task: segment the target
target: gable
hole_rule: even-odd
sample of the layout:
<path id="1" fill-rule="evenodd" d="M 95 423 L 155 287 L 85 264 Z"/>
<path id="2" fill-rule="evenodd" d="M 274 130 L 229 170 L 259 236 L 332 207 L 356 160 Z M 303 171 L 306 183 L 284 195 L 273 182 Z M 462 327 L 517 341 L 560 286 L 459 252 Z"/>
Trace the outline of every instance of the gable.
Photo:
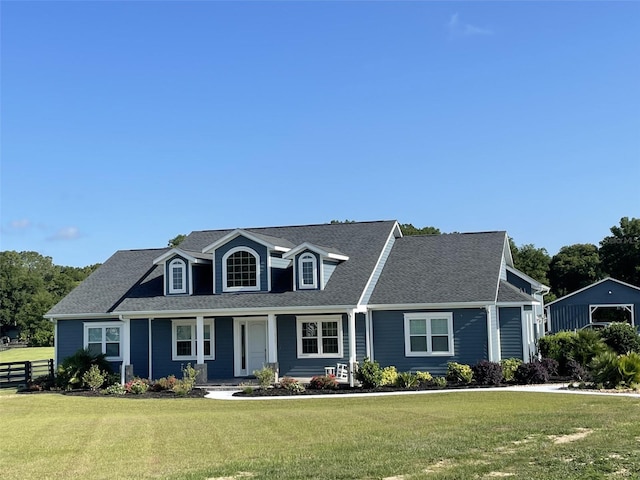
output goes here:
<path id="1" fill-rule="evenodd" d="M 611 278 L 607 278 L 568 295 L 548 304 L 548 306 L 584 305 L 595 304 L 605 305 L 608 304 L 627 304 L 636 303 L 640 304 L 640 288 L 634 286 Z"/>

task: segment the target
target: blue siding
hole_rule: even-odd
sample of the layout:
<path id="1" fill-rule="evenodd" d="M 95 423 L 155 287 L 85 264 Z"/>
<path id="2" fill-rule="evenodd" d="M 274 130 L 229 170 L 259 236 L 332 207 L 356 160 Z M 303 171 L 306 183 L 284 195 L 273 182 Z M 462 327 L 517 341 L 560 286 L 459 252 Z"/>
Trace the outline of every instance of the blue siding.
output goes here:
<path id="1" fill-rule="evenodd" d="M 131 351 L 130 360 L 133 367 L 134 375 L 139 377 L 146 378 L 149 376 L 148 367 L 149 363 L 148 360 L 149 347 L 148 336 L 148 319 L 130 319 Z"/>
<path id="2" fill-rule="evenodd" d="M 589 323 L 589 304 L 634 304 L 634 316 L 636 327 L 639 323 L 640 305 L 640 291 L 611 280 L 606 280 L 583 291 L 560 300 L 549 306 L 549 314 L 551 322 L 551 331 L 556 332 L 564 330 L 573 330 L 581 328 Z"/>
<path id="3" fill-rule="evenodd" d="M 522 324 L 521 309 L 518 307 L 502 307 L 498 309 L 500 332 L 501 359 L 514 358 L 523 359 Z"/>
<path id="4" fill-rule="evenodd" d="M 56 338 L 56 352 L 58 365 L 62 363 L 64 359 L 75 354 L 79 350 L 84 348 L 84 323 L 95 322 L 102 322 L 117 321 L 112 318 L 105 318 L 103 319 L 77 320 L 58 320 L 58 334 Z M 120 367 L 122 362 L 110 362 L 114 372 L 119 372 Z"/>
<path id="5" fill-rule="evenodd" d="M 152 321 L 152 347 L 153 357 L 152 374 L 155 379 L 171 375 L 182 377 L 182 367 L 187 363 L 195 364 L 195 361 L 188 362 L 172 360 L 172 324 L 170 319 L 157 319 Z M 215 319 L 214 325 L 215 347 L 215 360 L 206 360 L 209 379 L 233 378 L 233 341 L 232 318 L 220 317 Z"/>
<path id="6" fill-rule="evenodd" d="M 322 262 L 323 274 L 323 278 L 324 282 L 322 286 L 323 290 L 325 288 L 331 276 L 337 267 L 338 263 L 327 261 L 326 260 Z"/>
<path id="7" fill-rule="evenodd" d="M 445 375 L 448 362 L 458 362 L 472 365 L 488 357 L 486 318 L 486 311 L 482 309 L 454 309 L 447 312 L 453 312 L 454 342 L 454 356 L 412 357 L 405 357 L 404 314 L 411 311 L 376 311 L 372 312 L 374 359 L 379 362 L 382 367 L 392 365 L 400 371 L 427 371 L 435 375 Z"/>
<path id="8" fill-rule="evenodd" d="M 365 314 L 359 313 L 356 316 L 356 322 L 355 326 L 356 330 L 356 361 L 361 362 L 363 361 L 366 354 L 366 325 Z"/>
<path id="9" fill-rule="evenodd" d="M 517 275 L 507 270 L 507 282 L 515 286 L 519 289 L 530 295 L 532 294 L 532 288 L 531 284 Z"/>
<path id="10" fill-rule="evenodd" d="M 215 252 L 215 293 L 223 293 L 223 280 L 222 276 L 223 272 L 222 261 L 223 256 L 230 250 L 236 247 L 249 247 L 258 253 L 259 257 L 260 281 L 260 291 L 268 291 L 268 279 L 267 258 L 268 252 L 265 246 L 251 240 L 242 236 L 238 236 L 224 245 L 218 248 Z"/>
<path id="11" fill-rule="evenodd" d="M 299 267 L 299 260 L 302 255 L 308 253 L 314 256 L 316 260 L 316 269 L 315 273 L 316 279 L 316 285 L 320 286 L 320 266 L 323 264 L 320 260 L 319 255 L 309 250 L 305 250 L 296 255 L 294 259 L 295 265 L 294 272 L 295 270 L 295 284 L 297 289 L 300 289 L 301 281 L 300 283 L 300 278 L 302 274 Z M 314 289 L 304 288 L 304 290 L 312 290 Z"/>
<path id="12" fill-rule="evenodd" d="M 305 358 L 301 359 L 297 358 L 297 346 L 296 315 L 281 315 L 277 317 L 277 330 L 278 360 L 280 372 L 280 376 L 305 377 L 324 374 L 324 366 L 335 366 L 336 363 L 343 362 L 348 362 L 349 355 L 348 338 L 348 324 L 346 315 L 342 315 L 343 345 L 343 358 Z M 356 338 L 361 335 L 363 343 L 365 334 L 364 327 L 364 318 L 359 321 L 356 317 Z M 356 344 L 356 353 L 358 353 L 358 347 Z M 358 331 L 358 325 L 360 325 L 360 331 Z"/>

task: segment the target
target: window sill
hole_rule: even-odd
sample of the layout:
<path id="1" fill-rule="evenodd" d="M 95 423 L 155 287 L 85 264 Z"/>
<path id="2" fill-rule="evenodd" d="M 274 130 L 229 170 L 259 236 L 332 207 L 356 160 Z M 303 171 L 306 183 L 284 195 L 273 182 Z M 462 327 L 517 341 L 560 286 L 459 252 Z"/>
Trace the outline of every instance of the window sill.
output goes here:
<path id="1" fill-rule="evenodd" d="M 454 356 L 454 352 L 438 352 L 434 353 L 424 352 L 405 352 L 405 357 L 435 357 Z"/>
<path id="2" fill-rule="evenodd" d="M 197 361 L 197 357 L 195 356 L 172 356 L 172 361 Z M 215 357 L 209 356 L 205 356 L 204 359 L 206 361 L 210 361 L 215 360 Z"/>
<path id="3" fill-rule="evenodd" d="M 304 359 L 311 358 L 309 359 L 321 358 L 338 359 L 342 359 L 345 357 L 341 354 L 300 354 L 296 357 L 299 359 Z"/>

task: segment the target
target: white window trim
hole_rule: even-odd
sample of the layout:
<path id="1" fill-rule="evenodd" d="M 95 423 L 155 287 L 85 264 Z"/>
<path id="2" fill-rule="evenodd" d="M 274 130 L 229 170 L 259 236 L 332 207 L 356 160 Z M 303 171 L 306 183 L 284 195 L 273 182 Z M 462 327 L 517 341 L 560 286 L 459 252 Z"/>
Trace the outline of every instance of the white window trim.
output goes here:
<path id="1" fill-rule="evenodd" d="M 257 252 L 249 247 L 244 246 L 240 246 L 231 249 L 224 254 L 222 258 L 222 280 L 223 292 L 259 291 L 261 288 L 261 276 L 260 257 Z M 256 286 L 227 287 L 227 261 L 228 257 L 240 251 L 246 251 L 256 258 Z"/>
<path id="2" fill-rule="evenodd" d="M 300 290 L 305 289 L 317 289 L 318 265 L 316 256 L 308 252 L 304 252 L 298 259 L 298 287 Z M 303 264 L 307 259 L 311 259 L 312 263 L 313 273 L 313 280 L 311 284 L 304 283 L 303 268 Z"/>
<path id="3" fill-rule="evenodd" d="M 416 312 L 414 313 L 404 313 L 405 357 L 446 356 L 454 356 L 453 317 L 452 312 Z M 448 340 L 449 350 L 446 352 L 432 352 L 431 319 L 442 319 L 447 318 Z M 427 352 L 412 352 L 410 341 L 410 320 L 425 320 L 426 324 L 427 348 Z"/>
<path id="4" fill-rule="evenodd" d="M 297 354 L 297 358 L 343 358 L 343 319 L 341 315 L 324 315 L 320 316 L 300 316 L 296 317 Z M 321 324 L 318 330 L 318 347 L 319 353 L 309 354 L 302 353 L 302 324 L 309 322 L 337 322 L 338 330 L 338 353 L 321 353 L 322 347 L 322 329 Z"/>
<path id="5" fill-rule="evenodd" d="M 124 327 L 124 322 L 118 321 L 111 322 L 84 322 L 83 335 L 83 345 L 86 350 L 88 347 L 88 328 L 99 328 L 103 329 L 110 328 L 120 328 L 119 342 L 120 346 L 119 350 L 120 356 L 108 356 L 104 358 L 108 361 L 123 361 L 124 335 L 125 334 Z M 106 332 L 103 331 L 102 349 L 102 353 L 106 353 Z M 108 343 L 114 343 L 113 341 Z"/>
<path id="6" fill-rule="evenodd" d="M 197 340 L 197 335 L 196 318 L 192 319 L 186 319 L 172 320 L 172 360 L 174 361 L 197 360 L 196 350 Z M 191 326 L 192 332 L 192 355 L 179 356 L 177 353 L 177 326 Z M 211 354 L 203 356 L 205 360 L 215 360 L 215 336 L 214 319 L 209 318 L 205 318 L 203 324 L 205 325 L 209 325 L 210 331 L 210 337 L 211 346 L 210 350 Z"/>
<path id="7" fill-rule="evenodd" d="M 169 272 L 169 293 L 174 294 L 187 293 L 187 286 L 186 263 L 182 259 L 176 258 L 171 261 L 168 268 Z M 174 289 L 173 285 L 174 275 L 173 268 L 176 266 L 180 266 L 182 271 L 182 289 Z"/>

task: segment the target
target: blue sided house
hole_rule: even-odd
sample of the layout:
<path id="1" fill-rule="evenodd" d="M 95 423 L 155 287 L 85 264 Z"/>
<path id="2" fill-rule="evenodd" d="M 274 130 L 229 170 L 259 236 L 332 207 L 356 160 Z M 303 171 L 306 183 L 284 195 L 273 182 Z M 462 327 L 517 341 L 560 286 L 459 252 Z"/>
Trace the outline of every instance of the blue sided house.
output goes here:
<path id="1" fill-rule="evenodd" d="M 119 251 L 45 315 L 55 323 L 55 354 L 57 363 L 82 348 L 105 355 L 122 373 L 123 380 L 132 375 L 155 379 L 173 374 L 177 376 L 188 362 L 197 367 L 200 382 L 251 376 L 253 371 L 269 364 L 282 376 L 307 377 L 324 373 L 326 367 L 347 363 L 351 383 L 354 366 L 368 356 L 384 366 L 394 365 L 401 371 L 420 370 L 442 375 L 450 361 L 472 364 L 484 359 L 495 361 L 512 356 L 527 360 L 535 353 L 535 341 L 544 331 L 543 296 L 550 289 L 514 268 L 506 232 L 403 236 L 396 220 L 371 222 L 199 231 L 192 232 L 177 248 Z"/>
<path id="2" fill-rule="evenodd" d="M 640 288 L 613 278 L 608 277 L 549 303 L 546 307 L 547 314 L 548 330 L 555 333 L 564 330 L 575 330 L 603 322 L 620 321 L 627 322 L 637 327 L 638 312 L 640 312 Z"/>

